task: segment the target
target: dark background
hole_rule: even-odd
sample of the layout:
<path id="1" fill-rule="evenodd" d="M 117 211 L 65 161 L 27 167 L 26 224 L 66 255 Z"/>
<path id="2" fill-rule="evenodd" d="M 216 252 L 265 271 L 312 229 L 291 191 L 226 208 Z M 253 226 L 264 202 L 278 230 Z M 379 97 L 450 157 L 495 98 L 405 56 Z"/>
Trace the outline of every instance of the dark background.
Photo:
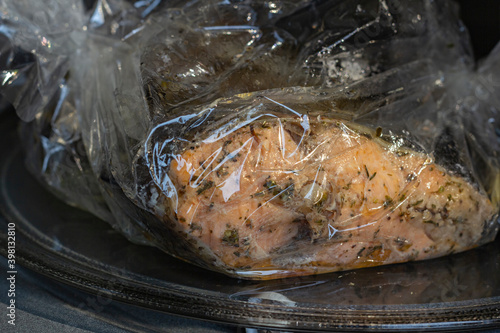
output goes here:
<path id="1" fill-rule="evenodd" d="M 481 59 L 488 55 L 489 53 L 500 40 L 500 0 L 455 0 L 459 3 L 462 20 L 468 29 L 472 42 L 476 59 Z"/>

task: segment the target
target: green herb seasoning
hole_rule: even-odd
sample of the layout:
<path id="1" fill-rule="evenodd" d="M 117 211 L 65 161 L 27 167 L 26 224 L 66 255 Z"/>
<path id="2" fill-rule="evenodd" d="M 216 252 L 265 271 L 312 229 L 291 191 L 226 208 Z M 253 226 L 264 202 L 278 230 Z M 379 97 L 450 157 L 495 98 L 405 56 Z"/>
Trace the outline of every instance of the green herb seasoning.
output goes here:
<path id="1" fill-rule="evenodd" d="M 214 186 L 214 182 L 212 181 L 205 181 L 199 186 L 201 186 L 197 191 L 198 196 L 208 189 Z"/>
<path id="2" fill-rule="evenodd" d="M 294 193 L 294 185 L 293 183 L 289 185 L 288 185 L 286 189 L 281 193 L 280 197 L 283 201 L 287 201 L 291 199 L 293 197 Z"/>
<path id="3" fill-rule="evenodd" d="M 222 243 L 226 245 L 237 247 L 239 246 L 239 235 L 238 230 L 234 229 L 226 229 L 224 233 L 222 239 Z"/>
<path id="4" fill-rule="evenodd" d="M 424 220 L 423 223 L 435 225 L 435 226 L 439 226 L 439 224 L 432 220 Z"/>
<path id="5" fill-rule="evenodd" d="M 412 206 L 417 206 L 423 202 L 423 199 L 422 199 L 420 200 L 419 200 L 413 203 Z"/>
<path id="6" fill-rule="evenodd" d="M 389 196 L 387 195 L 385 196 L 384 207 L 387 207 L 393 203 L 393 199 Z"/>
<path id="7" fill-rule="evenodd" d="M 257 192 L 250 196 L 254 197 L 257 197 L 264 196 L 265 192 L 263 191 L 259 191 L 261 192 Z"/>
<path id="8" fill-rule="evenodd" d="M 264 187 L 268 189 L 272 189 L 273 188 L 277 185 L 275 181 L 273 180 L 268 180 L 264 183 Z"/>

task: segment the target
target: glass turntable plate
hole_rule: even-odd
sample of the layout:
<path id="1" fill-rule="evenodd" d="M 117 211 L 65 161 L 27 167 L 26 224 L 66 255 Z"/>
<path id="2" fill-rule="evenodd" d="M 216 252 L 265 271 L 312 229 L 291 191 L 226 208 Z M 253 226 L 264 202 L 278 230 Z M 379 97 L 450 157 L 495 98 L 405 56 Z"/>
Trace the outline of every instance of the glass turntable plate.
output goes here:
<path id="1" fill-rule="evenodd" d="M 290 330 L 343 331 L 371 330 L 376 331 L 448 330 L 495 327 L 500 325 L 500 240 L 468 252 L 425 262 L 417 262 L 322 275 L 269 281 L 247 281 L 231 278 L 196 267 L 171 257 L 154 248 L 133 244 L 93 215 L 67 205 L 57 199 L 31 177 L 24 167 L 23 154 L 16 134 L 16 118 L 12 115 L 2 114 L 0 118 L 0 210 L 4 217 L 0 231 L 0 251 L 6 257 L 7 243 L 7 223 L 14 223 L 16 227 L 16 257 L 17 263 L 59 281 L 101 296 L 168 313 L 249 327 L 261 327 Z"/>

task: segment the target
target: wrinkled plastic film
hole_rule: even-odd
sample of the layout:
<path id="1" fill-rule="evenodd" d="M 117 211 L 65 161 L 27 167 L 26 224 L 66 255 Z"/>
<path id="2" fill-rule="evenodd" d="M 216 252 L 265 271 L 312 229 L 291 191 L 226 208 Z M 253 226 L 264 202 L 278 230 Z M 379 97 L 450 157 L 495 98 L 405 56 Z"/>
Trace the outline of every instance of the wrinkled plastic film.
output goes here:
<path id="1" fill-rule="evenodd" d="M 303 99 L 299 108 L 293 108 L 267 96 L 258 96 L 253 103 L 243 102 L 245 112 L 250 104 L 255 116 L 235 122 L 238 126 L 217 126 L 217 132 L 209 136 L 162 140 L 164 128 L 156 128 L 145 148 L 150 154 L 147 164 L 155 184 L 144 196 L 156 200 L 152 204 L 157 214 L 180 223 L 173 227 L 183 233 L 196 236 L 204 244 L 210 244 L 210 250 L 218 250 L 225 264 L 238 267 L 266 266 L 270 258 L 283 270 L 303 265 L 308 273 L 310 261 L 321 262 L 330 270 L 330 258 L 336 257 L 335 267 L 339 269 L 354 268 L 381 264 L 387 260 L 402 261 L 401 257 L 410 256 L 410 260 L 434 256 L 443 251 L 453 251 L 453 247 L 468 247 L 470 243 L 480 242 L 484 230 L 490 230 L 489 224 L 483 224 L 495 213 L 491 203 L 463 178 L 454 176 L 435 163 L 430 155 L 417 151 L 410 141 L 395 137 L 383 140 L 380 127 L 373 131 L 339 118 L 328 119 L 320 109 L 304 110 Z M 188 127 L 191 134 L 200 119 L 180 119 L 176 124 L 161 124 Z M 477 209 L 462 208 L 460 202 L 472 199 Z M 180 151 L 175 142 L 188 145 L 180 155 L 168 151 Z M 477 218 L 476 214 L 483 216 L 471 230 L 466 225 Z M 238 110 L 238 101 L 231 100 L 229 106 L 233 112 Z M 300 274 L 301 268 L 285 274 Z M 169 199 L 162 202 L 160 192 Z M 271 274 L 281 274 L 279 270 L 271 270 Z M 312 270 L 317 273 L 322 264 Z"/>
<path id="2" fill-rule="evenodd" d="M 453 3 L 421 1 L 403 5 L 398 1 L 377 1 L 357 3 L 305 2 L 266 2 L 239 3 L 193 2 L 188 3 L 98 1 L 89 12 L 80 11 L 79 23 L 65 26 L 76 37 L 75 47 L 61 46 L 66 57 L 65 74 L 51 76 L 58 88 L 48 93 L 53 103 L 38 103 L 37 120 L 26 128 L 30 169 L 68 201 L 94 212 L 134 241 L 156 245 L 174 256 L 233 276 L 264 279 L 326 272 L 431 258 L 465 250 L 492 240 L 497 233 L 498 187 L 498 141 L 495 90 L 495 51 L 476 73 L 465 29 L 457 19 Z M 35 112 L 18 104 L 18 112 L 32 118 Z M 76 182 L 66 181 L 76 174 L 86 175 Z M 13 87 L 10 81 L 2 87 L 2 93 Z"/>
<path id="3" fill-rule="evenodd" d="M 20 117 L 25 120 L 32 120 L 38 112 L 38 108 L 46 104 L 56 92 L 69 67 L 69 59 L 78 46 L 81 36 L 80 32 L 84 22 L 82 3 L 52 0 L 48 2 L 20 1 L 13 3 L 9 1 L 2 1 L 0 5 L 3 9 L 2 16 L 2 96 L 15 107 Z"/>

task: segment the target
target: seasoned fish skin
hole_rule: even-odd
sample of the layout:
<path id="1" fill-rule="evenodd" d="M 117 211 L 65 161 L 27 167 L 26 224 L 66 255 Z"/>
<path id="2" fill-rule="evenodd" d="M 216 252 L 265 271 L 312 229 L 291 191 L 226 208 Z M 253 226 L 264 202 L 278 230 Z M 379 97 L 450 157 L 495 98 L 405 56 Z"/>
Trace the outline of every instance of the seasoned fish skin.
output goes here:
<path id="1" fill-rule="evenodd" d="M 306 125 L 296 120 L 260 120 L 240 128 L 215 141 L 200 141 L 174 157 L 170 165 L 169 176 L 178 192 L 177 201 L 165 200 L 175 214 L 173 225 L 199 246 L 211 252 L 223 269 L 239 277 L 265 279 L 299 275 L 305 275 L 432 258 L 472 248 L 482 243 L 483 231 L 487 230 L 496 212 L 489 199 L 463 178 L 454 176 L 433 162 L 429 156 L 385 143 L 382 139 L 353 130 L 346 121 L 318 119 L 310 120 Z"/>

